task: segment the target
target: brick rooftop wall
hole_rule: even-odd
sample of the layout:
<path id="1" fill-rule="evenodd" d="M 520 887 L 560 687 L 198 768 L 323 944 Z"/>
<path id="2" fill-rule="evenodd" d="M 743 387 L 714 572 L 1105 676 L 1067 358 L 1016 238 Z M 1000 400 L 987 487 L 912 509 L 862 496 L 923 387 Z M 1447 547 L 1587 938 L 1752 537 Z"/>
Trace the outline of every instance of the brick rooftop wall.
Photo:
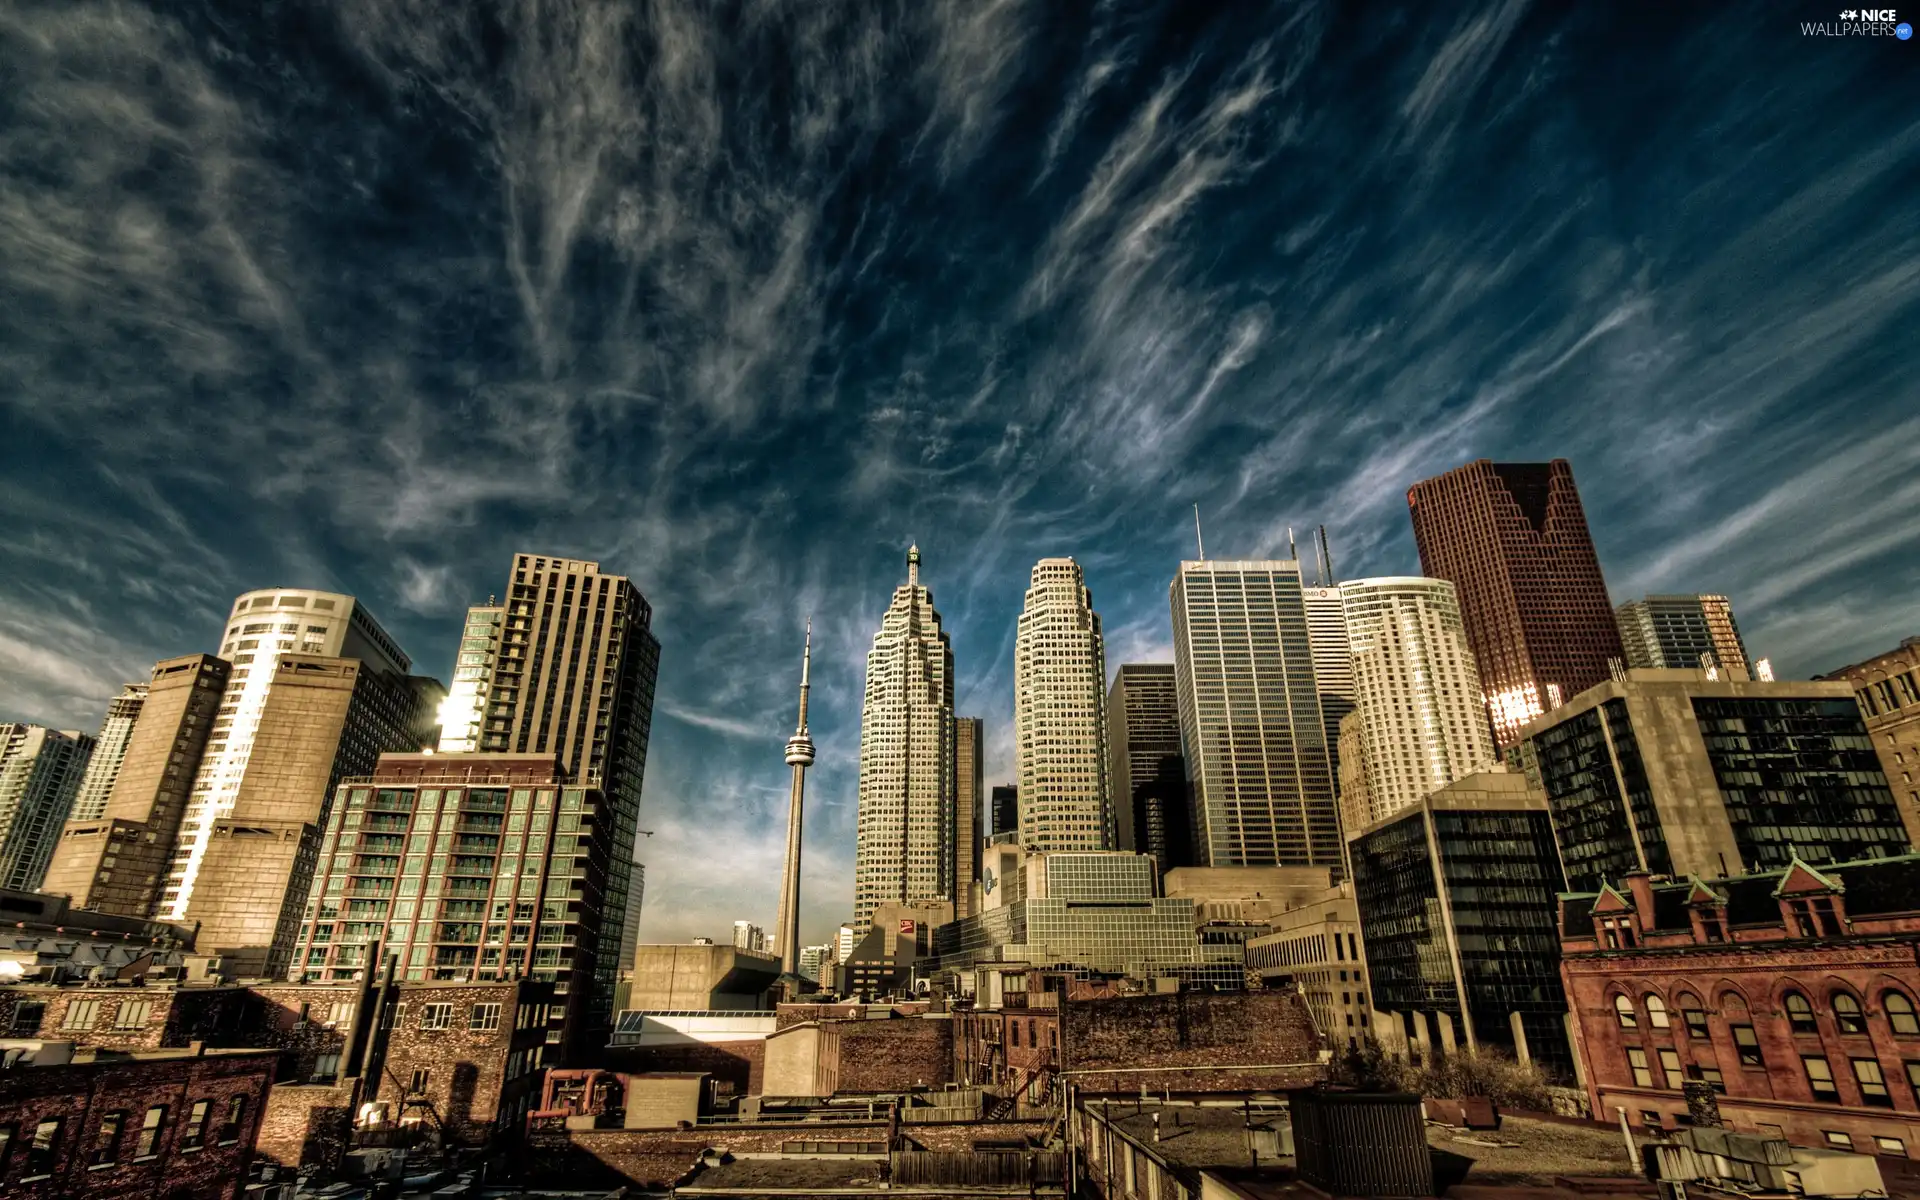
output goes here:
<path id="1" fill-rule="evenodd" d="M 839 1062 L 838 1089 L 841 1093 L 905 1091 L 917 1087 L 937 1088 L 953 1079 L 954 1059 L 954 1025 L 951 1019 L 904 1018 L 837 1022 L 832 1026 L 839 1035 Z"/>
<path id="2" fill-rule="evenodd" d="M 1307 1086 L 1325 1077 L 1317 1058 L 1325 1042 L 1316 1029 L 1304 998 L 1292 991 L 1267 991 L 1235 993 L 1186 992 L 1070 1003 L 1065 1010 L 1062 1037 L 1065 1068 L 1077 1072 L 1114 1072 L 1076 1076 L 1074 1084 L 1087 1093 L 1137 1093 L 1142 1088 L 1191 1092 L 1265 1090 Z M 1313 1065 L 1259 1070 L 1169 1069 L 1301 1063 Z"/>

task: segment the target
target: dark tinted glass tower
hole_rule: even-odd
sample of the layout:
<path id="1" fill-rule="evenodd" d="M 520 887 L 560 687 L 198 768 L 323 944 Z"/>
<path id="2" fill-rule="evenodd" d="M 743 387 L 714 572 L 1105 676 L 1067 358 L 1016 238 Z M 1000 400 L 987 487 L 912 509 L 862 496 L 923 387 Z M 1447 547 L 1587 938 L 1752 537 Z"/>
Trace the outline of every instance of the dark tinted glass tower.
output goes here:
<path id="1" fill-rule="evenodd" d="M 1180 738 L 1178 697 L 1174 664 L 1161 664 L 1126 664 L 1120 667 L 1107 698 L 1110 803 L 1119 824 L 1120 848 L 1152 856 L 1161 872 L 1192 864 L 1186 778 Z"/>
<path id="2" fill-rule="evenodd" d="M 992 834 L 1017 834 L 1019 827 L 1018 804 L 1018 789 L 1016 784 L 995 785 L 991 792 L 992 816 Z"/>
<path id="3" fill-rule="evenodd" d="M 1545 463 L 1498 464 L 1484 459 L 1414 485 L 1407 495 L 1424 575 L 1454 582 L 1469 642 L 1478 664 L 1497 743 L 1504 748 L 1516 742 L 1518 730 L 1535 717 L 1609 677 L 1609 660 L 1625 658 L 1620 636 L 1568 462 L 1558 459 Z"/>

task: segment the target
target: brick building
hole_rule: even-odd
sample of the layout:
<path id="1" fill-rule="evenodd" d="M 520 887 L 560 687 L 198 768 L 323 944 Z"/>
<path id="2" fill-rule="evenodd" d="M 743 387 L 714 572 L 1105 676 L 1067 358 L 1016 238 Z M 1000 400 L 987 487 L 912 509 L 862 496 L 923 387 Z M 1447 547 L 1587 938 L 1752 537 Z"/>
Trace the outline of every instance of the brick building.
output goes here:
<path id="1" fill-rule="evenodd" d="M 1622 1109 L 1635 1124 L 1672 1128 L 1688 1119 L 1687 1082 L 1709 1084 L 1724 1122 L 1736 1130 L 1786 1138 L 1798 1145 L 1835 1147 L 1907 1158 L 1920 1149 L 1920 867 L 1920 855 L 1814 867 L 1797 860 L 1784 870 L 1721 879 L 1661 881 L 1639 872 L 1599 892 L 1564 896 L 1561 904 L 1562 973 L 1594 1114 L 1609 1118 Z"/>
<path id="2" fill-rule="evenodd" d="M 0 1071 L 0 1186 L 8 1196 L 35 1200 L 83 1196 L 93 1200 L 164 1196 L 171 1200 L 230 1200 L 244 1189 L 276 1060 L 270 1051 L 184 1049 L 122 1053 L 49 1042 Z"/>
<path id="3" fill-rule="evenodd" d="M 517 1133 L 537 1100 L 552 985 L 526 980 L 483 984 L 396 984 L 385 990 L 358 983 L 318 984 L 83 986 L 22 985 L 0 989 L 0 1031 L 17 1039 L 62 1038 L 98 1051 L 128 1053 L 183 1047 L 192 1043 L 275 1050 L 259 1151 L 287 1165 L 334 1163 L 347 1144 L 351 1115 L 367 1104 L 384 1105 L 386 1122 L 420 1126 L 422 1134 L 447 1146 L 478 1147 Z"/>

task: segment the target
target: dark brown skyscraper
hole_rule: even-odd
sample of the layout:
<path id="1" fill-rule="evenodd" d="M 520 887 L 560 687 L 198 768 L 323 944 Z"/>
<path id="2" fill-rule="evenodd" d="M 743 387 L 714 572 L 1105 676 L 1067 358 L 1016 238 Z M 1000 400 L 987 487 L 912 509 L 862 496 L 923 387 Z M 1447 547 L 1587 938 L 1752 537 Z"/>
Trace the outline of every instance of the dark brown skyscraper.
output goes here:
<path id="1" fill-rule="evenodd" d="M 1174 664 L 1122 664 L 1108 692 L 1107 709 L 1110 802 L 1119 828 L 1119 849 L 1152 855 L 1160 871 L 1191 865 L 1188 791 L 1180 734 L 1178 699 Z"/>
<path id="2" fill-rule="evenodd" d="M 1412 486 L 1407 496 L 1424 575 L 1454 582 L 1469 643 L 1476 658 L 1497 743 L 1505 749 L 1532 718 L 1609 678 L 1609 659 L 1625 659 L 1618 630 L 1569 464 L 1560 458 L 1547 463 L 1498 464 L 1483 459 Z"/>
<path id="3" fill-rule="evenodd" d="M 984 777 L 983 723 L 980 718 L 956 717 L 954 745 L 955 767 L 954 903 L 956 920 L 975 914 L 975 884 L 979 882 L 981 869 Z"/>

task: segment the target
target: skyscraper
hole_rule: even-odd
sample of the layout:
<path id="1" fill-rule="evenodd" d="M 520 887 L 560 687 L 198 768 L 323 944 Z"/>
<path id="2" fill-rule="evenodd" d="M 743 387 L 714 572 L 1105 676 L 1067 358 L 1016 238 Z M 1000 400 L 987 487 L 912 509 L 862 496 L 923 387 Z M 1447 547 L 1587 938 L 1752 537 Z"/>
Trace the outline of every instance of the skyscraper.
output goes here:
<path id="1" fill-rule="evenodd" d="M 605 895 L 608 933 L 619 930 L 619 954 L 597 956 L 593 1024 L 609 1018 L 619 964 L 631 962 L 638 939 L 639 909 L 635 878 L 639 812 L 661 647 L 650 629 L 651 607 L 628 578 L 601 573 L 597 562 L 518 553 L 514 560 L 503 631 L 489 687 L 482 750 L 499 753 L 555 755 L 577 783 L 600 788 L 612 809 L 614 846 Z"/>
<path id="2" fill-rule="evenodd" d="M 351 596 L 305 589 L 266 589 L 244 593 L 236 601 L 225 630 L 220 657 L 234 664 L 193 785 L 156 917 L 181 922 L 186 916 L 217 822 L 233 812 L 242 787 L 251 780 L 256 796 L 269 789 L 276 793 L 275 801 L 307 814 L 299 820 L 318 821 L 338 779 L 328 769 L 337 749 L 345 751 L 339 774 L 370 771 L 381 749 L 417 749 L 418 716 L 410 711 L 400 718 L 406 726 L 365 746 L 362 731 L 337 724 L 330 734 L 303 729 L 299 744 L 259 741 L 260 724 L 284 663 L 296 678 L 306 674 L 290 665 L 308 658 L 356 661 L 373 687 L 382 680 L 404 688 L 411 661 L 365 608 Z M 287 794 L 290 781 L 280 777 L 288 750 L 301 755 L 303 768 L 319 755 L 318 771 L 302 770 L 299 796 Z M 300 724 L 294 708 L 280 708 L 283 728 Z M 377 709 L 407 709 L 397 691 Z M 254 764 L 256 743 L 275 760 L 269 764 Z M 312 737 L 332 738 L 323 748 Z"/>
<path id="3" fill-rule="evenodd" d="M 480 750 L 489 689 L 504 630 L 505 609 L 491 602 L 487 605 L 471 607 L 468 611 L 447 697 L 440 710 L 440 733 L 437 750 L 442 753 L 462 753 Z"/>
<path id="4" fill-rule="evenodd" d="M 1340 774 L 1338 738 L 1341 719 L 1354 708 L 1354 677 L 1350 658 L 1341 587 L 1328 583 L 1302 589 L 1308 627 L 1316 689 L 1319 695 L 1327 741 L 1337 780 Z"/>
<path id="5" fill-rule="evenodd" d="M 799 917 L 804 811 L 805 772 L 814 761 L 815 753 L 808 727 L 808 704 L 810 688 L 810 623 L 809 619 L 803 649 L 803 663 L 796 730 L 785 745 L 785 762 L 791 767 L 790 798 L 786 851 L 781 895 L 775 929 L 776 944 L 773 951 L 781 958 L 783 975 L 798 973 L 800 952 Z"/>
<path id="6" fill-rule="evenodd" d="M 1020 794 L 1021 844 L 1031 852 L 1111 850 L 1117 843 L 1113 815 L 1108 806 L 1104 650 L 1101 626 L 1079 565 L 1072 558 L 1044 558 L 1033 569 L 1015 641 L 1015 735 Z"/>
<path id="7" fill-rule="evenodd" d="M 1008 783 L 994 786 L 991 790 L 992 822 L 991 836 L 1006 834 L 1017 835 L 1019 827 L 1018 784 Z"/>
<path id="8" fill-rule="evenodd" d="M 979 718 L 961 717 L 955 720 L 955 773 L 954 903 L 956 920 L 976 912 L 975 885 L 979 882 L 983 836 L 984 739 L 982 722 Z"/>
<path id="9" fill-rule="evenodd" d="M 1183 754 L 1192 791 L 1196 859 L 1204 866 L 1325 866 L 1339 870 L 1341 862 L 1331 756 L 1317 692 L 1298 563 L 1291 561 L 1183 561 L 1170 589 Z"/>
<path id="10" fill-rule="evenodd" d="M 1457 589 L 1464 626 L 1479 670 L 1498 746 L 1511 746 L 1527 722 L 1609 677 L 1609 660 L 1625 658 L 1604 581 L 1568 462 L 1558 459 L 1545 463 L 1498 464 L 1482 459 L 1413 486 L 1407 496 L 1424 575 L 1451 581 Z"/>
<path id="11" fill-rule="evenodd" d="M 152 915 L 174 853 L 181 820 L 228 682 L 232 665 L 211 655 L 195 654 L 156 662 L 107 802 L 82 814 L 77 803 L 56 848 L 43 886 L 47 891 L 71 896 L 76 907 L 142 919 Z"/>
<path id="12" fill-rule="evenodd" d="M 868 655 L 863 706 L 855 873 L 855 930 L 864 936 L 874 908 L 882 904 L 928 904 L 952 901 L 955 782 L 954 778 L 953 658 L 929 589 L 919 584 L 920 553 L 915 545 L 908 550 L 908 582 L 896 589 Z"/>
<path id="13" fill-rule="evenodd" d="M 1413 577 L 1382 577 L 1342 583 L 1364 763 L 1367 810 L 1362 821 L 1349 805 L 1348 833 L 1415 804 L 1430 793 L 1497 761 L 1482 701 L 1482 689 L 1461 618 L 1454 586 L 1444 580 Z"/>
<path id="14" fill-rule="evenodd" d="M 1634 668 L 1700 669 L 1703 656 L 1709 657 L 1728 680 L 1750 679 L 1749 658 L 1726 596 L 1705 594 L 1697 595 L 1652 595 L 1620 605 L 1615 612 L 1625 656 L 1625 665 Z"/>
<path id="15" fill-rule="evenodd" d="M 56 842 L 81 785 L 95 739 L 78 731 L 57 731 L 30 723 L 0 724 L 0 886 L 34 891 L 40 887 Z"/>
<path id="16" fill-rule="evenodd" d="M 1127 664 L 1121 665 L 1107 694 L 1106 708 L 1111 806 L 1117 820 L 1118 848 L 1152 856 L 1160 873 L 1192 863 L 1186 772 L 1181 743 L 1176 669 L 1172 663 Z"/>
<path id="17" fill-rule="evenodd" d="M 105 810 L 148 692 L 148 682 L 127 683 L 121 694 L 111 700 L 72 810 L 69 820 L 98 818 Z"/>

